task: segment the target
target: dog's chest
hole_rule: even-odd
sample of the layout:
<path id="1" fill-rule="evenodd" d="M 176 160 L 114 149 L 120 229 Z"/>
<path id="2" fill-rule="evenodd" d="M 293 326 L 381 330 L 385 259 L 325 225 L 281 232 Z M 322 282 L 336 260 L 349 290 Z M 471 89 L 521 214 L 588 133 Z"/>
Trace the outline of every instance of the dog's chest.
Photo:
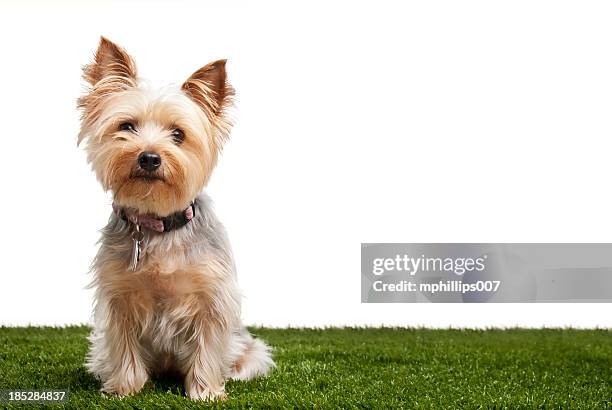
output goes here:
<path id="1" fill-rule="evenodd" d="M 195 263 L 187 258 L 185 252 L 178 251 L 175 249 L 163 249 L 158 243 L 158 246 L 149 246 L 146 253 L 136 274 L 138 283 L 142 290 L 148 294 L 157 301 L 163 301 L 186 295 L 192 293 L 197 289 L 196 284 L 201 281 L 200 276 L 203 275 L 202 269 Z"/>
<path id="2" fill-rule="evenodd" d="M 141 289 L 155 300 L 164 300 L 178 296 L 177 285 L 179 282 L 178 274 L 174 273 L 166 274 L 162 274 L 155 270 L 147 270 L 139 274 L 140 276 L 139 280 Z"/>
<path id="3" fill-rule="evenodd" d="M 166 303 L 193 294 L 199 293 L 203 290 L 199 284 L 203 281 L 199 278 L 202 274 L 194 269 L 187 269 L 190 267 L 185 267 L 180 270 L 170 271 L 153 266 L 136 274 L 138 276 L 137 285 L 141 291 L 148 295 L 153 301 Z"/>

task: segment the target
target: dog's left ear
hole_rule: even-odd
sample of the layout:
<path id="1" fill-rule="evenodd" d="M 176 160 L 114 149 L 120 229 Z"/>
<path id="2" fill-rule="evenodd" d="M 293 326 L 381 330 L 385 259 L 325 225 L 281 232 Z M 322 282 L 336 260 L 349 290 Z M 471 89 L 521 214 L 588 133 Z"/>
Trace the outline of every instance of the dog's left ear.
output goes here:
<path id="1" fill-rule="evenodd" d="M 194 101 L 207 115 L 213 124 L 219 121 L 226 121 L 227 110 L 232 104 L 234 94 L 234 90 L 227 80 L 226 67 L 226 60 L 219 60 L 208 64 L 195 72 L 190 77 L 181 87 L 188 97 Z"/>

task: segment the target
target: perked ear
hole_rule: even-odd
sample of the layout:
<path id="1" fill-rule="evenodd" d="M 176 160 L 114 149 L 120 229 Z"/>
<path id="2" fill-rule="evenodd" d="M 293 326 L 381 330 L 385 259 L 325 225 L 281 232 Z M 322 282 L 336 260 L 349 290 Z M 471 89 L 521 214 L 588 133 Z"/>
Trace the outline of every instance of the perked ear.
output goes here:
<path id="1" fill-rule="evenodd" d="M 226 60 L 223 59 L 210 63 L 196 71 L 182 86 L 182 90 L 206 113 L 213 122 L 223 119 L 227 109 L 231 106 L 234 94 L 234 90 L 227 80 L 226 67 Z"/>
<path id="2" fill-rule="evenodd" d="M 83 68 L 83 78 L 90 84 L 95 87 L 102 79 L 107 79 L 117 85 L 132 86 L 136 85 L 137 70 L 133 60 L 125 50 L 102 36 L 93 62 Z"/>

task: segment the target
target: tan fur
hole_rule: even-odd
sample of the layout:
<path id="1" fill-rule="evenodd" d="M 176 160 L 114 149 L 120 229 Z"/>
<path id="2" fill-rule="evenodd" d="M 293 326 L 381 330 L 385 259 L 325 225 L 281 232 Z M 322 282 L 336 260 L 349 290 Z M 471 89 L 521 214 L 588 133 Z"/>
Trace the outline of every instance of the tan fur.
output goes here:
<path id="1" fill-rule="evenodd" d="M 92 87 L 77 102 L 82 111 L 82 124 L 78 142 L 85 140 L 88 159 L 103 188 L 112 192 L 115 204 L 120 207 L 134 208 L 140 213 L 163 217 L 183 210 L 194 200 L 196 215 L 186 226 L 166 233 L 144 231 L 143 252 L 136 271 L 130 270 L 134 225 L 113 215 L 103 233 L 99 252 L 93 264 L 94 280 L 92 285 L 96 288 L 95 327 L 91 337 L 92 345 L 88 360 L 88 368 L 100 378 L 105 392 L 126 395 L 137 393 L 152 375 L 175 369 L 184 377 L 186 394 L 193 399 L 212 399 L 225 397 L 224 384 L 227 378 L 246 379 L 265 373 L 274 366 L 267 346 L 249 335 L 242 326 L 240 319 L 240 297 L 230 248 L 223 228 L 212 211 L 207 197 L 199 194 L 209 179 L 231 126 L 228 114 L 234 92 L 227 81 L 224 60 L 212 63 L 195 72 L 180 88 L 152 91 L 141 85 L 133 59 L 122 49 L 103 37 L 93 63 L 84 67 L 84 78 Z M 145 151 L 159 153 L 161 164 L 154 177 L 145 178 L 138 164 L 138 155 Z M 181 129 L 185 137 L 181 143 L 172 138 L 174 129 Z M 134 131 L 120 129 L 123 123 L 132 123 Z"/>
<path id="2" fill-rule="evenodd" d="M 101 309 L 106 315 L 106 331 L 110 333 L 113 346 L 109 346 L 110 360 L 115 361 L 120 375 L 113 374 L 107 375 L 104 390 L 122 395 L 134 393 L 139 390 L 148 378 L 148 373 L 161 373 L 168 364 L 161 358 L 170 354 L 175 355 L 175 365 L 186 378 L 187 394 L 198 399 L 203 393 L 207 399 L 223 394 L 223 387 L 227 369 L 213 364 L 224 360 L 222 347 L 227 344 L 232 330 L 239 327 L 240 295 L 233 277 L 229 275 L 223 261 L 205 260 L 200 264 L 176 269 L 176 265 L 182 265 L 182 258 L 175 259 L 171 256 L 163 261 L 153 259 L 133 274 L 126 275 L 127 267 L 125 263 L 107 263 L 97 276 L 98 300 L 105 304 Z M 201 389 L 196 393 L 190 392 L 190 389 Z"/>

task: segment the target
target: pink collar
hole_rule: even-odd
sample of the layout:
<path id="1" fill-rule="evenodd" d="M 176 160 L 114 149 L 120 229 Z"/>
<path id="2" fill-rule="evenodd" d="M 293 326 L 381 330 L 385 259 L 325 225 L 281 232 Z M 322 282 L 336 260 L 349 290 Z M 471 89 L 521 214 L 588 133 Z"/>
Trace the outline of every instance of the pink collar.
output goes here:
<path id="1" fill-rule="evenodd" d="M 139 214 L 137 209 L 131 208 L 121 208 L 114 203 L 112 204 L 113 210 L 117 216 L 124 220 L 141 226 L 147 229 L 162 233 L 163 232 L 167 232 L 182 227 L 195 217 L 195 200 L 183 211 L 172 214 L 166 217 L 161 218 L 151 214 Z"/>

